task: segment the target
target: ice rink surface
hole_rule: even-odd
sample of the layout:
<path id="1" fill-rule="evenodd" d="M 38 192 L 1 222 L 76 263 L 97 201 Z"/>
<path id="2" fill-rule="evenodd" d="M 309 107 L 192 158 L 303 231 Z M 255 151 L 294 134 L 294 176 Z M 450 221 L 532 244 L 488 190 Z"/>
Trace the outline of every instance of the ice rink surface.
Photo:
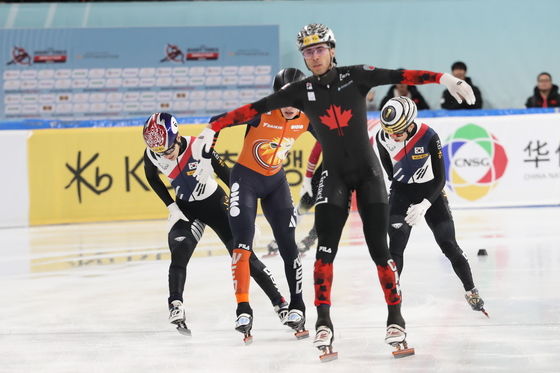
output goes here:
<path id="1" fill-rule="evenodd" d="M 425 224 L 414 230 L 405 255 L 405 267 L 401 282 L 404 298 L 403 313 L 407 322 L 408 341 L 416 350 L 417 355 L 397 360 L 391 356 L 392 348 L 384 344 L 386 309 L 374 266 L 367 253 L 358 214 L 350 214 L 335 263 L 332 316 L 335 327 L 335 350 L 339 352 L 339 360 L 322 364 L 312 343 L 316 314 L 313 305 L 312 276 L 314 253 L 304 256 L 304 292 L 311 338 L 297 341 L 288 328 L 281 325 L 268 300 L 253 281 L 251 285 L 251 300 L 254 311 L 253 345 L 244 346 L 241 334 L 233 330 L 235 304 L 228 257 L 215 249 L 221 246 L 213 232 L 207 230 L 188 268 L 185 302 L 187 309 L 187 322 L 193 333 L 191 338 L 180 335 L 167 321 L 167 272 L 169 256 L 166 246 L 166 221 L 152 221 L 52 226 L 0 230 L 0 372 L 288 372 L 292 373 L 335 372 L 559 372 L 560 340 L 560 208 L 522 208 L 516 209 L 458 210 L 454 214 L 459 244 L 468 255 L 476 284 L 485 302 L 490 319 L 470 309 L 463 297 L 463 289 Z M 280 256 L 263 259 L 273 272 L 283 294 L 288 295 Z M 263 218 L 258 218 L 262 233 L 257 239 L 258 256 L 262 255 L 271 234 Z M 312 215 L 305 215 L 296 235 L 301 238 L 312 224 Z M 485 258 L 475 255 L 482 247 L 489 253 Z"/>

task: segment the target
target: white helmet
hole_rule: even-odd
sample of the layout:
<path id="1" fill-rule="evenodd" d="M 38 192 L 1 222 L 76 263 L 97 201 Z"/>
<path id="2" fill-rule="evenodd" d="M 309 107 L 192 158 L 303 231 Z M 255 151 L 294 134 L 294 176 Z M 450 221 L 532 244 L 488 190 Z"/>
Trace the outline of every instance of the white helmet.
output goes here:
<path id="1" fill-rule="evenodd" d="M 335 47 L 336 42 L 334 34 L 328 27 L 322 24 L 310 24 L 303 27 L 300 31 L 297 36 L 297 44 L 300 51 L 310 46 L 317 44 L 324 43 L 328 43 L 331 47 Z"/>
<path id="2" fill-rule="evenodd" d="M 401 133 L 416 119 L 417 113 L 417 108 L 415 102 L 409 98 L 404 96 L 391 98 L 383 107 L 380 116 L 381 128 L 388 134 L 394 134 Z"/>

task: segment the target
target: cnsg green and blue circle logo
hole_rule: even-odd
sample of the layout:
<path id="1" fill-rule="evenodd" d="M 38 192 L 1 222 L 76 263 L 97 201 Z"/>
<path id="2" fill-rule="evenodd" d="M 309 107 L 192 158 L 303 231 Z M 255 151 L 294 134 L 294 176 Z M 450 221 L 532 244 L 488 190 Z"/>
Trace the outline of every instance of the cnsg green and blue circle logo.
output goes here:
<path id="1" fill-rule="evenodd" d="M 467 200 L 474 201 L 486 196 L 497 184 L 498 180 L 504 175 L 508 162 L 508 158 L 504 148 L 495 136 L 482 127 L 471 123 L 456 130 L 452 135 L 448 137 L 442 150 L 447 173 L 446 177 L 447 185 L 455 194 Z"/>

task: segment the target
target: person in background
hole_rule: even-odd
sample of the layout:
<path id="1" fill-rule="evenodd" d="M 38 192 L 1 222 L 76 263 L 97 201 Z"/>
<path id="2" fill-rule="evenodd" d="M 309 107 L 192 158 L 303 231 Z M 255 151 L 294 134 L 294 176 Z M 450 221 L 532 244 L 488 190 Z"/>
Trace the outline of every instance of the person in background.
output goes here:
<path id="1" fill-rule="evenodd" d="M 377 109 L 377 107 L 374 102 L 375 96 L 376 93 L 374 88 L 372 88 L 368 93 L 366 96 L 366 109 L 368 112 L 371 111 L 376 111 Z"/>
<path id="2" fill-rule="evenodd" d="M 388 91 L 386 95 L 382 100 L 380 106 L 383 107 L 391 98 L 396 97 L 402 96 L 409 97 L 413 101 L 414 101 L 419 111 L 420 110 L 429 110 L 430 108 L 428 104 L 416 86 L 403 84 L 397 84 L 391 86 Z"/>
<path id="3" fill-rule="evenodd" d="M 533 95 L 528 98 L 525 104 L 526 108 L 533 108 L 537 107 L 541 108 L 556 107 L 560 107 L 560 95 L 558 90 L 558 86 L 552 83 L 552 78 L 550 74 L 546 72 L 541 72 L 537 77 L 537 85 L 535 86 Z"/>
<path id="4" fill-rule="evenodd" d="M 448 90 L 444 90 L 441 101 L 441 108 L 449 110 L 472 109 L 478 109 L 482 108 L 483 104 L 482 96 L 480 91 L 477 87 L 472 84 L 471 78 L 466 76 L 467 71 L 467 67 L 465 63 L 460 61 L 454 62 L 451 67 L 451 71 L 453 76 L 468 83 L 472 87 L 476 100 L 474 104 L 469 104 L 464 99 L 462 103 L 457 102 L 452 96 Z"/>
<path id="5" fill-rule="evenodd" d="M 302 183 L 300 191 L 300 201 L 297 207 L 297 211 L 298 215 L 308 211 L 314 206 L 322 170 L 322 163 L 318 163 L 322 150 L 320 143 L 316 141 L 309 155 L 305 174 Z M 315 224 L 314 222 L 313 225 L 306 236 L 297 244 L 298 250 L 302 254 L 309 250 L 315 243 L 317 239 Z M 272 240 L 267 246 L 268 252 L 267 256 L 272 256 L 278 254 L 278 245 L 276 240 Z"/>

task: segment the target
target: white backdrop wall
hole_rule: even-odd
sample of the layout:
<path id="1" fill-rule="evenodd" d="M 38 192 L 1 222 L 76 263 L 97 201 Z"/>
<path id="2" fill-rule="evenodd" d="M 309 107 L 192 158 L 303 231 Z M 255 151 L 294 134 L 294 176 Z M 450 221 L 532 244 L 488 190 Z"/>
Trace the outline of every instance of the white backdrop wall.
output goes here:
<path id="1" fill-rule="evenodd" d="M 0 28 L 128 27 L 240 25 L 267 25 L 276 24 L 280 26 L 280 65 L 284 67 L 293 66 L 305 70 L 303 62 L 295 46 L 295 35 L 303 25 L 313 22 L 325 23 L 334 30 L 338 42 L 337 51 L 339 63 L 346 65 L 366 63 L 381 67 L 448 71 L 454 61 L 461 60 L 467 63 L 474 84 L 482 90 L 485 108 L 521 108 L 532 93 L 538 72 L 547 71 L 560 82 L 560 49 L 556 45 L 560 37 L 558 18 L 560 11 L 560 0 L 424 0 L 420 1 L 406 0 L 310 0 L 305 1 L 233 1 L 165 2 L 0 4 Z M 433 109 L 439 109 L 442 87 L 435 85 L 420 88 Z M 387 88 L 383 87 L 377 90 L 378 101 L 385 95 Z"/>
<path id="2" fill-rule="evenodd" d="M 446 189 L 452 208 L 467 208 L 554 205 L 560 205 L 560 113 L 545 114 L 467 117 L 421 118 L 418 122 L 425 122 L 438 132 L 442 141 L 444 155 L 449 159 L 447 173 L 452 176 Z M 0 185 L 0 227 L 29 225 L 29 189 L 28 138 L 31 131 L 0 131 L 0 157 L 5 178 Z M 39 207 L 43 201 L 41 180 L 35 175 L 35 192 L 39 191 L 39 199 L 35 208 Z M 52 142 L 56 144 L 55 136 L 69 130 L 51 130 Z M 55 154 L 44 154 L 44 157 L 55 157 Z M 46 193 L 43 198 L 54 198 Z M 58 143 L 66 138 L 60 136 Z M 119 219 L 128 219 L 125 214 Z M 124 128 L 114 128 L 116 132 Z M 67 222 L 74 222 L 70 217 Z M 57 151 L 55 145 L 52 151 Z"/>
<path id="3" fill-rule="evenodd" d="M 3 175 L 2 181 L 0 184 L 0 227 L 9 227 L 24 226 L 28 225 L 29 219 L 28 167 L 27 144 L 27 140 L 31 131 L 0 131 L 0 165 Z"/>

